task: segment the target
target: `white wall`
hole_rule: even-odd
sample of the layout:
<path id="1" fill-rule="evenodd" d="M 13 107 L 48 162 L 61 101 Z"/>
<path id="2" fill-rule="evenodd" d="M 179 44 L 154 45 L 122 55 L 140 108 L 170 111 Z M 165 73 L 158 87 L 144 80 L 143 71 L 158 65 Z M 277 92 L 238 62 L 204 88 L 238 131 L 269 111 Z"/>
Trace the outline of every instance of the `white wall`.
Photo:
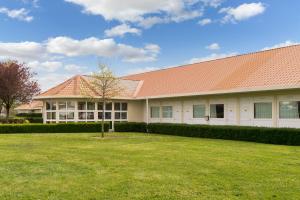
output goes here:
<path id="1" fill-rule="evenodd" d="M 300 91 L 293 91 L 291 92 L 285 91 L 279 93 L 275 92 L 255 93 L 249 94 L 204 96 L 179 98 L 157 99 L 149 99 L 149 122 L 152 123 L 156 122 L 167 123 L 176 123 L 199 124 L 222 125 L 232 125 L 251 126 L 274 127 L 291 127 L 300 128 L 300 119 L 279 119 L 279 101 L 300 101 Z M 203 118 L 197 119 L 193 118 L 193 105 L 197 104 L 202 104 L 206 105 L 206 115 L 209 115 L 210 104 L 224 104 L 224 118 L 220 119 L 214 119 L 212 118 L 208 121 Z M 260 102 L 271 102 L 273 106 L 272 111 L 272 119 L 254 119 L 254 103 L 258 103 Z M 150 117 L 150 106 L 173 106 L 173 118 L 169 119 L 159 118 L 154 119 Z M 144 102 L 144 121 L 147 122 L 146 109 L 146 105 Z M 161 116 L 162 112 L 160 112 Z"/>

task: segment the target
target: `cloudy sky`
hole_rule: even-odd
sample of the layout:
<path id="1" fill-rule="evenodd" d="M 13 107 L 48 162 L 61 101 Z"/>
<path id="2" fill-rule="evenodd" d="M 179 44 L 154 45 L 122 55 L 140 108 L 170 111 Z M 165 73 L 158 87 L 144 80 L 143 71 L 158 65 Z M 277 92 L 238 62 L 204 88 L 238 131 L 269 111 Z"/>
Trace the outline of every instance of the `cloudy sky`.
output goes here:
<path id="1" fill-rule="evenodd" d="M 15 59 L 27 63 L 33 71 L 37 72 L 37 77 L 43 90 L 47 89 L 76 74 L 88 74 L 97 69 L 97 63 L 103 63 L 109 65 L 118 76 L 141 72 L 213 59 L 294 44 L 300 42 L 300 1 L 290 0 L 183 0 L 62 0 L 0 0 L 0 59 Z"/>

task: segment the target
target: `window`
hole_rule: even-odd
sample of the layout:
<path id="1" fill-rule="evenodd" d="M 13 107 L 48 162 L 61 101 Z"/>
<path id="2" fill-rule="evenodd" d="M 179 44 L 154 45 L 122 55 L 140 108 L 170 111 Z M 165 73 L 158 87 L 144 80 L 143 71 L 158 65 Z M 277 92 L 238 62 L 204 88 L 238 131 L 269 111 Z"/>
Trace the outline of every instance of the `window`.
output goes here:
<path id="1" fill-rule="evenodd" d="M 102 119 L 103 115 L 103 112 L 98 112 L 98 119 Z"/>
<path id="2" fill-rule="evenodd" d="M 300 101 L 287 101 L 285 102 L 280 102 L 279 105 L 279 118 L 282 119 L 300 119 Z"/>
<path id="3" fill-rule="evenodd" d="M 114 115 L 115 119 L 120 120 L 120 119 L 124 120 L 122 119 L 126 120 L 127 118 L 127 103 L 123 103 L 118 102 L 114 103 L 114 108 L 115 112 Z"/>
<path id="4" fill-rule="evenodd" d="M 112 103 L 110 102 L 111 103 L 106 103 L 105 109 L 108 110 L 112 110 Z"/>
<path id="5" fill-rule="evenodd" d="M 86 102 L 78 102 L 78 110 L 86 110 Z"/>
<path id="6" fill-rule="evenodd" d="M 46 102 L 46 110 L 56 110 L 56 102 Z"/>
<path id="7" fill-rule="evenodd" d="M 86 112 L 79 112 L 78 115 L 79 120 L 86 120 Z"/>
<path id="8" fill-rule="evenodd" d="M 205 116 L 205 105 L 193 105 L 193 118 L 204 118 Z"/>
<path id="9" fill-rule="evenodd" d="M 165 118 L 172 118 L 173 116 L 172 106 L 163 106 L 162 109 L 162 117 Z"/>
<path id="10" fill-rule="evenodd" d="M 111 112 L 105 112 L 105 119 L 111 119 Z"/>
<path id="11" fill-rule="evenodd" d="M 254 103 L 254 118 L 257 119 L 271 119 L 272 117 L 272 103 L 270 102 L 265 102 L 261 103 Z"/>
<path id="12" fill-rule="evenodd" d="M 87 110 L 95 110 L 95 103 L 91 102 L 87 102 Z"/>
<path id="13" fill-rule="evenodd" d="M 75 102 L 73 101 L 67 101 L 67 110 L 75 110 Z"/>
<path id="14" fill-rule="evenodd" d="M 87 119 L 90 120 L 94 120 L 94 112 L 87 112 Z"/>
<path id="15" fill-rule="evenodd" d="M 98 110 L 103 110 L 103 102 L 98 102 Z"/>
<path id="16" fill-rule="evenodd" d="M 211 104 L 210 107 L 210 117 L 213 118 L 224 118 L 224 104 Z"/>
<path id="17" fill-rule="evenodd" d="M 66 112 L 60 112 L 59 115 L 59 120 L 66 120 L 67 116 Z"/>
<path id="18" fill-rule="evenodd" d="M 74 112 L 68 112 L 67 115 L 67 119 L 70 120 L 74 120 Z"/>
<path id="19" fill-rule="evenodd" d="M 115 119 L 120 119 L 121 117 L 121 113 L 119 112 L 115 112 Z"/>
<path id="20" fill-rule="evenodd" d="M 121 109 L 121 103 L 114 103 L 114 108 L 116 111 L 120 111 Z"/>
<path id="21" fill-rule="evenodd" d="M 127 112 L 122 112 L 121 115 L 121 119 L 123 120 L 127 119 Z"/>
<path id="22" fill-rule="evenodd" d="M 160 116 L 160 107 L 150 107 L 150 114 L 151 118 L 159 118 Z"/>
<path id="23" fill-rule="evenodd" d="M 66 110 L 67 108 L 66 102 L 58 102 L 58 109 L 61 110 Z"/>
<path id="24" fill-rule="evenodd" d="M 56 112 L 47 112 L 47 120 L 56 120 Z"/>
<path id="25" fill-rule="evenodd" d="M 128 107 L 127 103 L 123 103 L 121 104 L 122 108 L 122 111 L 127 111 L 127 107 Z"/>

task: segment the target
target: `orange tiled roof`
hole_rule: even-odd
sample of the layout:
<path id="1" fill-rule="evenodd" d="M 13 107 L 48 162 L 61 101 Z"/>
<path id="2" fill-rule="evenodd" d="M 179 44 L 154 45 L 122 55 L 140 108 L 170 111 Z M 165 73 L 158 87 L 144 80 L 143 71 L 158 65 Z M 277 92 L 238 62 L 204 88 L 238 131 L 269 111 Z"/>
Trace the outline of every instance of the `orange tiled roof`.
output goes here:
<path id="1" fill-rule="evenodd" d="M 279 88 L 300 88 L 300 45 L 293 46 L 275 49 L 253 53 L 225 58 L 216 60 L 197 63 L 179 67 L 170 68 L 123 77 L 124 79 L 135 80 L 143 80 L 143 84 L 137 97 L 173 96 L 178 96 L 186 94 L 207 94 L 220 93 L 224 92 L 265 90 Z"/>
<path id="2" fill-rule="evenodd" d="M 77 75 L 73 77 L 60 84 L 59 85 L 52 88 L 35 97 L 35 99 L 56 98 L 71 98 L 92 97 L 99 97 L 101 96 L 97 90 L 97 89 L 93 87 L 92 80 L 93 79 L 89 76 Z M 120 80 L 120 86 L 121 84 L 124 88 L 121 93 L 118 97 L 121 98 L 133 98 L 137 87 L 140 81 L 126 80 Z"/>
<path id="3" fill-rule="evenodd" d="M 41 101 L 33 101 L 27 104 L 23 104 L 15 108 L 15 110 L 33 110 L 42 109 L 43 105 L 43 102 Z"/>
<path id="4" fill-rule="evenodd" d="M 122 77 L 121 85 L 126 86 L 126 93 L 120 95 L 125 98 L 137 98 L 179 96 L 205 94 L 225 93 L 268 90 L 277 89 L 300 88 L 300 44 L 288 47 L 280 48 L 220 59 L 192 64 L 183 66 L 170 68 L 149 72 Z M 39 95 L 38 98 L 55 97 L 64 97 L 68 96 L 77 97 L 82 97 L 82 88 L 87 88 L 91 95 L 98 95 L 95 89 L 92 88 L 86 76 L 76 76 L 61 84 Z"/>

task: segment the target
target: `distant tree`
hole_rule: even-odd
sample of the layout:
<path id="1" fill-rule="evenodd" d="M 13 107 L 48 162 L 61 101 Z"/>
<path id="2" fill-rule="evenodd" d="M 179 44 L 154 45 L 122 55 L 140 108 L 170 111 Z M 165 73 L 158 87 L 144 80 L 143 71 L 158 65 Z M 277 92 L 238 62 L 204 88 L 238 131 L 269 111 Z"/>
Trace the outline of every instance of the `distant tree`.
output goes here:
<path id="1" fill-rule="evenodd" d="M 32 98 L 32 97 L 40 92 L 40 89 L 38 84 L 33 78 L 35 74 L 31 72 L 29 68 L 24 63 L 20 63 L 16 61 L 5 61 L 0 63 L 0 98 L 6 111 L 6 118 L 9 118 L 10 110 L 15 103 L 28 103 Z"/>
<path id="2" fill-rule="evenodd" d="M 103 64 L 99 64 L 99 71 L 92 74 L 92 80 L 91 82 L 93 86 L 100 95 L 101 97 L 101 101 L 103 104 L 103 110 L 101 123 L 102 131 L 101 137 L 103 138 L 104 136 L 104 125 L 105 111 L 105 107 L 106 103 L 114 97 L 120 95 L 123 90 L 123 89 L 120 85 L 120 79 L 116 77 L 113 73 L 109 68 L 109 67 Z"/>

